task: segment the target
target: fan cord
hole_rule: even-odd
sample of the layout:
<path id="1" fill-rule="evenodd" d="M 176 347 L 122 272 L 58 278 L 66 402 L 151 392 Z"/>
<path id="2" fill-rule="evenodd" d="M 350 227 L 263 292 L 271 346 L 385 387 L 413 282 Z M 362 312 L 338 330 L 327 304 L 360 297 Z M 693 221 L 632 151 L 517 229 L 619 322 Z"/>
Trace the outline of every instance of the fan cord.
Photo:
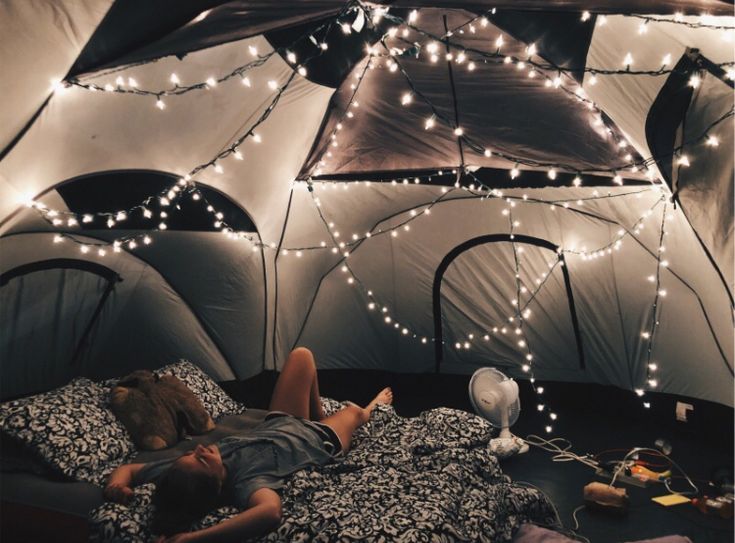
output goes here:
<path id="1" fill-rule="evenodd" d="M 524 439 L 528 444 L 549 452 L 553 453 L 552 461 L 557 462 L 562 462 L 577 461 L 595 469 L 599 467 L 599 463 L 591 459 L 588 455 L 582 456 L 578 455 L 570 451 L 572 444 L 568 439 L 558 437 L 548 440 L 534 434 L 530 434 Z"/>

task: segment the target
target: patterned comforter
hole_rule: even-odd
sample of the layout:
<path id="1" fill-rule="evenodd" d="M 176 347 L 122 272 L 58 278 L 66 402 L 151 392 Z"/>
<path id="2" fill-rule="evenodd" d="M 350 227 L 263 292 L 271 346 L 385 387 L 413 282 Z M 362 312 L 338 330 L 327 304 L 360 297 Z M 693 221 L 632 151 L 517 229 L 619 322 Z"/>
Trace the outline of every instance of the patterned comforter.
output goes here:
<path id="1" fill-rule="evenodd" d="M 278 529 L 260 538 L 262 542 L 337 541 L 383 542 L 390 541 L 421 542 L 466 541 L 508 542 L 523 522 L 550 524 L 555 520 L 552 504 L 539 490 L 512 483 L 502 472 L 497 459 L 486 448 L 492 429 L 485 420 L 466 412 L 445 408 L 432 409 L 414 418 L 400 418 L 390 406 L 378 406 L 370 423 L 356 431 L 352 449 L 346 457 L 325 467 L 297 472 L 282 489 L 283 519 Z M 135 488 L 135 497 L 129 506 L 107 503 L 90 513 L 91 536 L 94 541 L 148 541 L 151 536 L 148 528 L 151 512 L 152 484 Z M 217 510 L 198 522 L 192 529 L 210 526 L 239 512 L 234 507 L 226 507 Z M 339 408 L 339 402 L 324 399 L 327 414 Z"/>

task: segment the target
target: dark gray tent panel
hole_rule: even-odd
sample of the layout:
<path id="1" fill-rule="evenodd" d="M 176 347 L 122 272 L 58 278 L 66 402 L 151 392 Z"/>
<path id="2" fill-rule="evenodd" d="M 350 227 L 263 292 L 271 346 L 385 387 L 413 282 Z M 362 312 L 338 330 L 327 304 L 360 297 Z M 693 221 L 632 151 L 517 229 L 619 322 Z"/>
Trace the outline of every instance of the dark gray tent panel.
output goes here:
<path id="1" fill-rule="evenodd" d="M 49 389 L 68 380 L 88 368 L 87 354 L 91 343 L 96 339 L 94 333 L 103 314 L 105 303 L 121 278 L 113 271 L 98 264 L 68 259 L 54 259 L 20 266 L 4 272 L 0 279 L 0 306 L 5 313 L 2 317 L 2 359 L 15 361 L 12 366 L 5 367 L 0 394 L 3 398 Z"/>

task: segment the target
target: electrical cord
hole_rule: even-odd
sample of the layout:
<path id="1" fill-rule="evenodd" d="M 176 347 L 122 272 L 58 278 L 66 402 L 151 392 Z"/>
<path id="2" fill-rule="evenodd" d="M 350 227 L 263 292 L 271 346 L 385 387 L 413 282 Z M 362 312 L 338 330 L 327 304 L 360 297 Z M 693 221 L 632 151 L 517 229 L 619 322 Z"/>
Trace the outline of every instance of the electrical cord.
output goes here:
<path id="1" fill-rule="evenodd" d="M 600 467 L 600 463 L 587 455 L 581 456 L 570 451 L 572 444 L 568 439 L 556 437 L 550 440 L 532 434 L 524 438 L 528 444 L 554 454 L 551 460 L 555 462 L 562 462 L 577 461 L 596 469 Z M 673 459 L 656 449 L 641 447 L 633 447 L 619 463 L 609 484 L 611 488 L 620 475 L 626 469 L 629 458 L 635 454 L 644 453 L 662 457 L 680 472 L 692 490 L 680 491 L 671 488 L 672 477 L 668 477 L 662 481 L 669 492 L 686 496 L 696 495 L 700 492 L 698 487 L 686 473 Z"/>
<path id="2" fill-rule="evenodd" d="M 572 513 L 572 517 L 574 522 L 574 527 L 571 529 L 576 532 L 580 527 L 580 525 L 579 521 L 577 517 L 577 513 L 581 510 L 586 508 L 586 505 L 581 505 L 574 509 Z"/>
<path id="3" fill-rule="evenodd" d="M 576 454 L 570 451 L 572 445 L 570 441 L 564 438 L 559 437 L 548 440 L 536 435 L 530 434 L 524 439 L 528 444 L 555 454 L 551 457 L 553 462 L 564 462 L 577 461 L 596 469 L 599 467 L 599 463 L 586 455 L 582 456 Z"/>
<path id="4" fill-rule="evenodd" d="M 563 534 L 574 538 L 583 543 L 590 543 L 589 539 L 582 535 L 577 533 L 579 525 L 575 516 L 577 511 L 581 508 L 577 508 L 572 514 L 576 525 L 574 528 L 568 529 L 561 520 L 559 512 L 552 500 L 548 496 L 541 488 L 531 483 L 524 481 L 515 481 L 515 484 L 528 487 L 536 490 L 546 497 L 555 516 L 556 522 L 554 525 L 542 525 L 537 523 L 533 523 L 548 529 L 552 529 Z"/>
<path id="5" fill-rule="evenodd" d="M 676 462 L 668 456 L 656 449 L 635 447 L 628 452 L 620 463 L 614 474 L 609 486 L 613 486 L 618 477 L 627 466 L 627 461 L 631 456 L 640 452 L 644 452 L 660 456 L 664 458 L 672 464 L 682 475 L 692 489 L 687 491 L 678 491 L 671 488 L 671 477 L 666 478 L 663 482 L 667 490 L 673 494 L 677 494 L 685 496 L 695 496 L 699 494 L 699 489 L 692 480 Z"/>

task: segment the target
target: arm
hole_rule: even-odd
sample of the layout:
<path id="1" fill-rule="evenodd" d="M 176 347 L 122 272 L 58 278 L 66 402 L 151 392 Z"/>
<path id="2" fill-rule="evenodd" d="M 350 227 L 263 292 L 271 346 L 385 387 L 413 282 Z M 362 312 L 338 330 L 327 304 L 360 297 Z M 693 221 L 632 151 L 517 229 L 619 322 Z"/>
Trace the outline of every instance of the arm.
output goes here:
<path id="1" fill-rule="evenodd" d="M 137 474 L 145 464 L 124 464 L 115 469 L 110 475 L 103 493 L 104 496 L 107 500 L 122 504 L 128 503 L 133 494 L 132 488 L 134 479 Z"/>
<path id="2" fill-rule="evenodd" d="M 249 500 L 248 509 L 214 526 L 198 531 L 178 534 L 166 539 L 162 537 L 158 539 L 156 543 L 185 543 L 192 542 L 221 543 L 239 541 L 265 533 L 276 528 L 281 520 L 282 514 L 280 497 L 276 492 L 268 488 L 261 488 L 253 492 Z"/>

